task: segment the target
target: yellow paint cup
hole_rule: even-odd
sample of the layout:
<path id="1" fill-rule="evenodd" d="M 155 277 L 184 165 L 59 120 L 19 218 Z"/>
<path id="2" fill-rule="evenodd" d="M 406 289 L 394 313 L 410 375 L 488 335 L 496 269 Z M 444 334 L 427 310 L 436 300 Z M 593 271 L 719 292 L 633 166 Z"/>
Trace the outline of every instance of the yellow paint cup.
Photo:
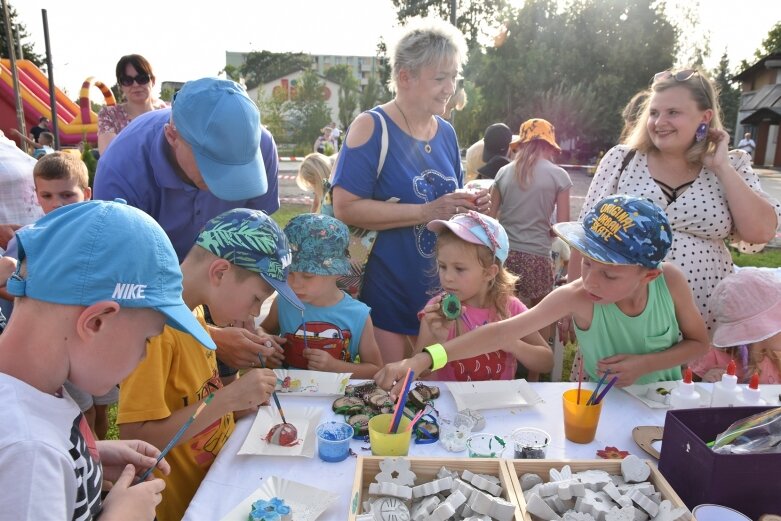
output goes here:
<path id="1" fill-rule="evenodd" d="M 592 395 L 592 391 L 584 389 L 580 390 L 580 400 L 579 405 L 577 399 L 578 391 L 576 388 L 563 392 L 563 410 L 565 437 L 570 441 L 583 444 L 588 443 L 594 440 L 602 407 L 602 403 L 595 405 L 586 405 L 586 403 Z"/>
<path id="2" fill-rule="evenodd" d="M 396 434 L 391 434 L 388 432 L 390 427 L 393 415 L 391 414 L 381 414 L 371 418 L 368 423 L 369 435 L 372 454 L 376 456 L 407 456 L 412 432 L 408 429 L 411 420 L 409 418 L 402 416 Z"/>

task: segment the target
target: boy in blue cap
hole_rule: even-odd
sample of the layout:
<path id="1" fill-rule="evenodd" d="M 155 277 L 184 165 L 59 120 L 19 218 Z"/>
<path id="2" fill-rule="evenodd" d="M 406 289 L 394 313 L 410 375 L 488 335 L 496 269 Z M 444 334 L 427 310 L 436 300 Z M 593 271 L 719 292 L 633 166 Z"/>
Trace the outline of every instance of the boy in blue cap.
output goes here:
<path id="1" fill-rule="evenodd" d="M 263 331 L 278 333 L 277 341 L 283 344 L 286 367 L 333 372 L 351 372 L 355 378 L 369 378 L 383 366 L 382 359 L 374 334 L 369 307 L 338 288 L 336 282 L 339 277 L 351 273 L 348 255 L 349 233 L 345 224 L 330 216 L 312 213 L 299 215 L 290 220 L 284 230 L 292 249 L 292 258 L 288 283 L 304 306 L 303 318 L 300 311 L 283 300 L 276 299 L 262 325 Z"/>
<path id="2" fill-rule="evenodd" d="M 121 385 L 117 420 L 122 438 L 140 438 L 158 447 L 164 447 L 176 431 L 213 391 L 214 397 L 167 456 L 172 472 L 165 479 L 167 485 L 157 512 L 158 521 L 180 520 L 210 466 L 234 429 L 234 413 L 253 412 L 270 397 L 277 380 L 273 371 L 266 369 L 252 369 L 224 387 L 219 377 L 214 352 L 199 348 L 192 337 L 167 327 L 163 334 L 152 339 L 147 357 Z M 301 304 L 286 283 L 291 254 L 285 235 L 272 219 L 260 210 L 234 209 L 223 213 L 207 222 L 181 266 L 183 277 L 183 300 L 205 328 L 203 305 L 208 306 L 214 323 L 222 327 L 259 315 L 262 303 L 276 290 L 294 307 L 301 308 Z M 266 356 L 276 356 L 272 337 L 261 336 Z"/>
<path id="3" fill-rule="evenodd" d="M 705 325 L 695 306 L 691 290 L 680 269 L 663 261 L 671 243 L 671 230 L 664 212 L 649 200 L 626 195 L 614 195 L 597 203 L 582 222 L 557 223 L 553 229 L 566 242 L 583 253 L 582 277 L 553 291 L 531 310 L 501 322 L 490 324 L 440 345 L 427 346 L 424 352 L 404 361 L 386 366 L 376 377 L 381 386 L 389 387 L 411 367 L 417 372 L 433 367 L 437 369 L 446 362 L 492 351 L 501 345 L 571 314 L 584 362 L 584 371 L 592 380 L 609 370 L 620 386 L 681 379 L 681 364 L 697 359 L 707 351 L 709 342 Z"/>
<path id="4" fill-rule="evenodd" d="M 148 340 L 161 332 L 165 323 L 194 335 L 206 349 L 216 348 L 182 301 L 182 278 L 171 243 L 157 223 L 145 213 L 119 202 L 92 201 L 63 206 L 17 233 L 19 264 L 6 287 L 16 298 L 14 316 L 0 339 L 0 391 L 5 399 L 0 432 L 0 503 L 7 519 L 57 519 L 94 520 L 100 513 L 101 519 L 153 519 L 165 483 L 157 478 L 131 487 L 133 479 L 155 464 L 159 450 L 143 441 L 95 441 L 81 411 L 61 387 L 66 379 L 93 396 L 105 394 L 130 372 L 146 354 Z M 115 481 L 104 503 L 100 502 L 102 480 Z M 171 468 L 163 460 L 158 467 L 165 473 Z"/>

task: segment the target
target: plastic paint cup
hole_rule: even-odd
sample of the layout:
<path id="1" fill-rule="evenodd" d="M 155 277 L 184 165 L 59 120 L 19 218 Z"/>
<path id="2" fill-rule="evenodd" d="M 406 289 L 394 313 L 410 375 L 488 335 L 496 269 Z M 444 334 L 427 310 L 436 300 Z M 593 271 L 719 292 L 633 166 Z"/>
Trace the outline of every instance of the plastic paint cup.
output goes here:
<path id="1" fill-rule="evenodd" d="M 439 443 L 447 450 L 451 452 L 460 452 L 466 450 L 467 441 L 470 436 L 475 423 L 471 417 L 465 414 L 458 413 L 454 417 L 450 418 L 442 417 L 439 422 L 440 432 Z"/>
<path id="2" fill-rule="evenodd" d="M 692 511 L 695 517 L 696 521 L 751 521 L 751 519 L 743 514 L 731 508 L 713 504 L 703 504 L 695 507 Z"/>
<path id="3" fill-rule="evenodd" d="M 343 422 L 330 421 L 319 424 L 316 429 L 318 452 L 320 459 L 327 462 L 340 462 L 347 458 L 349 454 L 350 442 L 354 432 L 352 426 Z"/>
<path id="4" fill-rule="evenodd" d="M 602 406 L 601 402 L 596 405 L 586 405 L 586 403 L 592 395 L 592 391 L 584 389 L 580 390 L 580 404 L 577 403 L 578 389 L 571 389 L 563 393 L 563 412 L 565 436 L 567 440 L 577 443 L 589 443 L 594 440 L 598 424 Z"/>
<path id="5" fill-rule="evenodd" d="M 500 437 L 492 434 L 483 433 L 470 436 L 466 444 L 468 452 L 469 458 L 500 458 L 506 447 L 505 441 Z"/>
<path id="6" fill-rule="evenodd" d="M 373 456 L 406 456 L 408 453 L 412 431 L 408 430 L 411 420 L 403 415 L 401 419 L 396 433 L 392 434 L 388 433 L 393 416 L 392 414 L 381 414 L 371 418 L 368 423 L 370 444 Z"/>
<path id="7" fill-rule="evenodd" d="M 550 435 L 546 432 L 540 429 L 532 428 L 519 428 L 512 432 L 511 439 L 513 443 L 515 459 L 545 459 L 547 448 L 550 442 Z"/>

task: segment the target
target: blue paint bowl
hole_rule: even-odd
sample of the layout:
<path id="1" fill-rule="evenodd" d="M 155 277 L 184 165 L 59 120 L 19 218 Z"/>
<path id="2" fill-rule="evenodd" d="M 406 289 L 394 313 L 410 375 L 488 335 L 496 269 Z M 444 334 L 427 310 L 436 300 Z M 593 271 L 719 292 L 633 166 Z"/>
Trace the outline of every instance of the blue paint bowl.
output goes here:
<path id="1" fill-rule="evenodd" d="M 350 442 L 354 433 L 353 427 L 344 422 L 328 421 L 317 426 L 316 430 L 318 450 L 318 454 L 321 460 L 328 462 L 340 462 L 347 458 L 349 454 Z"/>

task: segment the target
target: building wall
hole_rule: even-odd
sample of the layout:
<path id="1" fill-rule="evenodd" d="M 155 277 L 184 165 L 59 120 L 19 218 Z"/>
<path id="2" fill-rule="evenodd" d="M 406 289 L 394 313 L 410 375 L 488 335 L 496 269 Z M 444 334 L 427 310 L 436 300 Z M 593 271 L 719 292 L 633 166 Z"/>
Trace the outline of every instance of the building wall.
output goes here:
<path id="1" fill-rule="evenodd" d="M 336 65 L 349 65 L 352 69 L 354 77 L 358 80 L 361 86 L 366 85 L 370 77 L 374 76 L 379 80 L 380 73 L 379 60 L 373 56 L 353 56 L 331 55 L 311 55 L 313 62 L 312 68 L 319 74 L 324 76 L 328 69 Z M 242 66 L 246 58 L 247 52 L 240 52 L 226 51 L 226 65 L 230 65 L 237 68 Z"/>
<path id="2" fill-rule="evenodd" d="M 275 92 L 285 94 L 289 100 L 295 96 L 295 89 L 298 82 L 303 75 L 303 71 L 297 71 L 257 87 L 248 91 L 248 96 L 257 103 L 261 99 L 268 100 Z M 320 79 L 325 83 L 324 94 L 325 101 L 330 111 L 332 121 L 338 121 L 338 99 L 339 85 L 324 78 Z"/>

